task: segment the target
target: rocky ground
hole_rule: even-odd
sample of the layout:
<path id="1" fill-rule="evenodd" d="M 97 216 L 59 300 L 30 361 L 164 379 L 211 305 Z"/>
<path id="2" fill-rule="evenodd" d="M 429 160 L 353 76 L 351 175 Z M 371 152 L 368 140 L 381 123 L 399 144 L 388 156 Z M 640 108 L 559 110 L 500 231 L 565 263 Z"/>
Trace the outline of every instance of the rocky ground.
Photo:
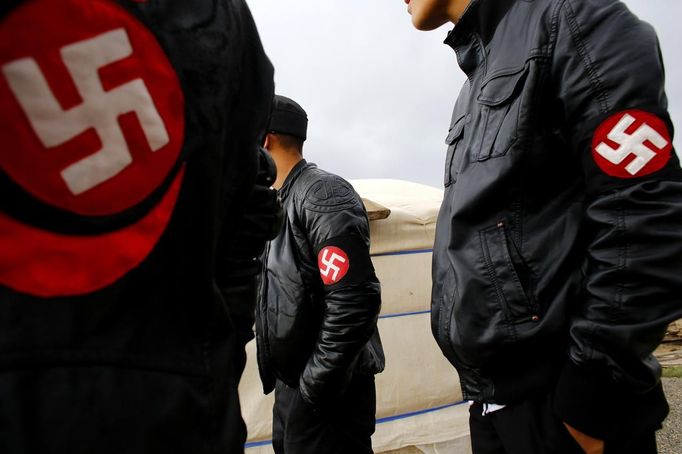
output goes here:
<path id="1" fill-rule="evenodd" d="M 658 432 L 657 436 L 659 449 L 659 454 L 682 454 L 682 378 L 663 378 L 663 385 L 670 407 L 670 412 L 662 430 Z"/>
<path id="2" fill-rule="evenodd" d="M 679 376 L 682 371 L 682 341 L 677 340 L 673 342 L 666 342 L 657 350 L 656 355 L 659 360 L 667 372 L 663 375 L 678 375 L 678 377 L 674 377 L 663 378 L 663 385 L 670 407 L 670 412 L 667 419 L 664 423 L 663 428 L 657 435 L 659 450 L 659 454 L 682 454 L 682 377 Z"/>

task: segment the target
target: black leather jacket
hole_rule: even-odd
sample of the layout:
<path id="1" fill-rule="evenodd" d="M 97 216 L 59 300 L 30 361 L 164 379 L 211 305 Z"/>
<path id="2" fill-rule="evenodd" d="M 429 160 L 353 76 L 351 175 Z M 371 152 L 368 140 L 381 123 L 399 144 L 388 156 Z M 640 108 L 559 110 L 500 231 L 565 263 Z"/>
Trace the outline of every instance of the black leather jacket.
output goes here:
<path id="1" fill-rule="evenodd" d="M 92 88 L 99 82 L 118 103 L 145 107 L 112 117 L 108 131 L 120 129 L 133 158 L 127 169 L 91 190 L 63 198 L 76 204 L 90 200 L 97 209 L 117 207 L 104 215 L 89 215 L 46 202 L 21 186 L 47 184 L 40 179 L 17 180 L 5 165 L 9 154 L 0 151 L 0 405 L 0 450 L 9 453 L 242 453 L 246 432 L 239 410 L 237 384 L 244 364 L 237 334 L 251 330 L 256 299 L 243 292 L 226 255 L 218 252 L 216 245 L 228 244 L 239 232 L 237 210 L 248 200 L 257 177 L 258 145 L 267 124 L 274 88 L 272 67 L 263 50 L 251 14 L 243 0 L 191 0 L 179 2 L 86 1 L 11 1 L 0 4 L 0 32 L 14 36 L 13 45 L 0 48 L 0 68 L 19 58 L 38 58 L 40 69 L 65 110 L 93 100 L 77 94 L 72 67 L 62 65 L 64 46 L 87 44 L 92 38 L 105 39 L 108 45 L 82 50 L 76 66 Z M 41 143 L 0 70 L 1 130 L 12 133 L 13 154 L 26 155 Z M 67 129 L 72 118 L 62 114 L 50 118 L 53 129 L 71 131 L 63 148 L 38 150 L 45 155 L 61 156 L 65 149 L 79 151 L 66 160 L 96 154 L 102 131 Z M 149 113 L 157 110 L 168 136 L 168 145 L 154 151 L 148 143 Z M 55 159 L 48 168 L 56 182 L 66 163 Z M 138 84 L 127 99 L 121 95 L 122 85 Z M 165 168 L 160 164 L 174 147 L 178 154 Z M 111 105 L 99 103 L 100 125 Z M 135 194 L 137 202 L 120 207 L 125 195 Z M 14 250 L 31 250 L 18 261 Z M 62 193 L 47 192 L 60 203 Z M 27 175 L 36 175 L 30 159 Z M 112 35 L 126 38 L 111 45 Z M 39 238 L 40 243 L 26 241 L 27 235 Z M 91 117 L 81 115 L 79 122 L 94 121 Z M 145 183 L 160 176 L 151 189 Z M 18 34 L 16 29 L 41 31 Z"/>
<path id="2" fill-rule="evenodd" d="M 682 315 L 682 177 L 677 156 L 672 149 L 672 124 L 668 115 L 661 58 L 654 30 L 616 0 L 474 0 L 445 42 L 455 50 L 459 64 L 468 77 L 456 103 L 447 140 L 445 195 L 438 221 L 433 260 L 432 329 L 440 347 L 459 372 L 465 399 L 508 404 L 542 388 L 554 387 L 561 416 L 594 435 L 608 434 L 628 413 L 656 425 L 667 412 L 659 384 L 660 367 L 652 356 L 669 323 Z"/>
<path id="3" fill-rule="evenodd" d="M 374 374 L 384 370 L 384 357 L 376 325 L 380 308 L 380 288 L 369 254 L 369 227 L 366 212 L 360 198 L 349 183 L 337 176 L 326 172 L 303 160 L 292 169 L 280 190 L 285 216 L 283 230 L 266 248 L 266 257 L 257 315 L 258 364 L 265 392 L 273 391 L 276 377 L 292 388 L 298 388 L 306 402 L 314 406 L 325 404 L 341 396 L 353 373 Z"/>

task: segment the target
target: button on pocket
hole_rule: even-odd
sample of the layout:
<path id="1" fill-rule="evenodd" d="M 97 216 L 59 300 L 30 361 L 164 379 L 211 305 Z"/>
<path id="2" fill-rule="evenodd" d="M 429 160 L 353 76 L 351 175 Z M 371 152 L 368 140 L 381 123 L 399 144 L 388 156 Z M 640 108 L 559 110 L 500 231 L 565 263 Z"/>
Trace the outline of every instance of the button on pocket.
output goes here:
<path id="1" fill-rule="evenodd" d="M 481 106 L 482 141 L 476 159 L 481 161 L 505 155 L 518 138 L 518 123 L 521 105 L 521 94 L 528 71 L 528 66 L 499 72 L 483 83 L 477 100 Z"/>
<path id="2" fill-rule="evenodd" d="M 457 174 L 459 169 L 455 162 L 456 150 L 463 136 L 465 121 L 465 115 L 463 115 L 455 121 L 450 129 L 445 141 L 448 146 L 445 165 L 444 186 L 447 187 L 456 181 Z"/>

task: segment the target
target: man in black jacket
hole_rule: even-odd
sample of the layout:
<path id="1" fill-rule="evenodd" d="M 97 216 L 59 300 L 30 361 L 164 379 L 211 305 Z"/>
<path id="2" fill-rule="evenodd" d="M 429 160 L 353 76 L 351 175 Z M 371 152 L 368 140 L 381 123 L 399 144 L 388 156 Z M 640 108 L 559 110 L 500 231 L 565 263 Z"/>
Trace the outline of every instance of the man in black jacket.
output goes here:
<path id="1" fill-rule="evenodd" d="M 465 398 L 472 401 L 470 422 L 474 452 L 511 454 L 593 452 L 646 454 L 656 452 L 655 433 L 668 411 L 660 382 L 660 366 L 652 355 L 669 323 L 682 315 L 682 173 L 672 145 L 672 129 L 664 88 L 664 72 L 655 32 L 616 0 L 405 0 L 417 29 L 430 30 L 451 21 L 456 26 L 445 41 L 457 54 L 457 62 L 468 77 L 456 103 L 448 135 L 444 199 L 438 220 L 433 263 L 432 329 L 442 351 L 458 370 Z"/>
<path id="2" fill-rule="evenodd" d="M 275 403 L 273 417 L 273 446 L 278 454 L 372 453 L 371 436 L 374 431 L 376 406 L 374 375 L 384 369 L 384 359 L 377 329 L 377 320 L 380 308 L 380 288 L 369 254 L 369 224 L 362 201 L 348 182 L 305 161 L 301 154 L 307 130 L 307 114 L 297 103 L 283 96 L 276 96 L 265 145 L 277 165 L 276 187 L 281 195 L 285 217 L 283 230 L 266 248 L 266 263 L 257 314 L 258 363 L 265 393 L 275 390 Z"/>
<path id="3" fill-rule="evenodd" d="M 273 176 L 258 164 L 260 141 L 267 125 L 273 93 L 273 68 L 265 55 L 248 8 L 242 0 L 189 0 L 178 2 L 147 2 L 96 0 L 10 0 L 0 4 L 0 255 L 0 451 L 8 453 L 242 453 L 246 434 L 239 407 L 236 387 L 243 368 L 243 345 L 253 324 L 257 259 L 272 229 L 276 194 L 268 189 Z"/>

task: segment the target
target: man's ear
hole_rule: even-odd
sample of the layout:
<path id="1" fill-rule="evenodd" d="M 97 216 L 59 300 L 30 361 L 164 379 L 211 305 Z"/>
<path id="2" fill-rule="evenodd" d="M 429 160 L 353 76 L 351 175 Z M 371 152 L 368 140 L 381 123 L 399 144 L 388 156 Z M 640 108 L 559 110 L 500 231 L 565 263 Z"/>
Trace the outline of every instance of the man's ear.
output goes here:
<path id="1" fill-rule="evenodd" d="M 269 150 L 270 140 L 271 133 L 267 133 L 265 136 L 265 138 L 262 146 L 267 150 Z"/>

